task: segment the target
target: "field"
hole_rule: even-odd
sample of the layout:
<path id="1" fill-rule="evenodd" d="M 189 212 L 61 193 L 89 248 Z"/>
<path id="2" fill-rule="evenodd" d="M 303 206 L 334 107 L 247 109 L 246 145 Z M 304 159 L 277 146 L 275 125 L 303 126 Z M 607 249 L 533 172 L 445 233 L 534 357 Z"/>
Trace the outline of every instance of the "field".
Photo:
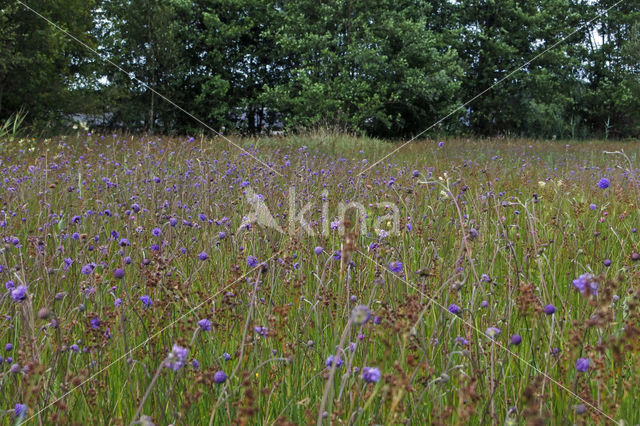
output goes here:
<path id="1" fill-rule="evenodd" d="M 0 280 L 4 284 L 0 301 L 0 424 L 265 424 L 602 424 L 623 420 L 627 425 L 640 423 L 640 291 L 638 143 L 507 140 L 421 140 L 374 164 L 399 145 L 375 140 L 320 133 L 311 136 L 237 140 L 246 153 L 219 139 L 89 135 L 42 141 L 27 140 L 1 149 Z"/>

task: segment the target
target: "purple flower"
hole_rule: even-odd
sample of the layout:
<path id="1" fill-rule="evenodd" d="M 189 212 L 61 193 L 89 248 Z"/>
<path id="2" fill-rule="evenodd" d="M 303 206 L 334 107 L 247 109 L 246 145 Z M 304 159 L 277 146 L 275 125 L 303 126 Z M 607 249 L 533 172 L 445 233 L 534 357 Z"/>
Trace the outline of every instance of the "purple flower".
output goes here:
<path id="1" fill-rule="evenodd" d="M 130 246 L 130 241 L 126 238 L 121 238 L 119 244 L 121 247 Z"/>
<path id="2" fill-rule="evenodd" d="M 19 302 L 20 302 L 26 299 L 27 295 L 27 288 L 25 285 L 21 285 L 11 290 L 11 297 L 14 301 Z"/>
<path id="3" fill-rule="evenodd" d="M 597 209 L 597 205 L 593 203 L 591 203 L 589 207 L 591 211 L 592 210 L 596 210 Z"/>
<path id="4" fill-rule="evenodd" d="M 91 328 L 94 329 L 99 329 L 101 324 L 101 322 L 99 318 L 95 317 L 90 320 Z"/>
<path id="5" fill-rule="evenodd" d="M 255 328 L 254 326 L 254 331 L 261 336 L 266 336 L 267 332 L 267 328 L 262 326 L 256 326 Z"/>
<path id="6" fill-rule="evenodd" d="M 152 300 L 149 295 L 144 295 L 139 298 L 143 305 L 146 309 L 150 308 L 153 304 Z"/>
<path id="7" fill-rule="evenodd" d="M 605 267 L 609 267 L 611 264 L 611 260 L 609 259 L 605 259 L 603 262 L 603 263 Z"/>
<path id="8" fill-rule="evenodd" d="M 5 283 L 5 288 L 9 291 L 13 290 L 15 287 L 15 283 L 12 281 L 10 280 Z"/>
<path id="9" fill-rule="evenodd" d="M 14 418 L 18 419 L 21 418 L 25 417 L 28 411 L 28 409 L 27 405 L 18 403 L 14 405 Z"/>
<path id="10" fill-rule="evenodd" d="M 209 258 L 208 254 L 204 251 L 198 255 L 198 258 L 202 261 L 204 261 L 208 259 Z"/>
<path id="11" fill-rule="evenodd" d="M 87 264 L 81 268 L 81 273 L 85 275 L 87 275 L 91 274 L 93 270 L 93 266 L 91 264 Z"/>
<path id="12" fill-rule="evenodd" d="M 326 360 L 325 362 L 325 366 L 330 367 L 331 367 L 334 363 L 336 367 L 341 367 L 343 364 L 343 360 L 338 356 L 334 357 L 334 355 L 330 355 Z"/>
<path id="13" fill-rule="evenodd" d="M 488 306 L 488 302 L 487 300 L 483 300 L 480 304 L 481 309 L 482 308 L 486 308 Z"/>
<path id="14" fill-rule="evenodd" d="M 501 331 L 499 328 L 495 327 L 490 327 L 486 329 L 486 332 L 485 332 L 487 336 L 493 339 L 500 335 Z"/>
<path id="15" fill-rule="evenodd" d="M 152 231 L 152 235 L 157 237 L 161 235 L 162 233 L 161 229 L 156 227 Z"/>
<path id="16" fill-rule="evenodd" d="M 607 189 L 610 185 L 610 183 L 609 179 L 603 177 L 599 180 L 598 185 L 601 189 Z"/>
<path id="17" fill-rule="evenodd" d="M 221 240 L 226 238 L 226 233 L 224 231 L 220 231 L 218 234 L 218 238 Z"/>
<path id="18" fill-rule="evenodd" d="M 124 277 L 125 273 L 124 269 L 120 268 L 118 268 L 114 270 L 114 277 L 117 279 L 121 279 Z"/>
<path id="19" fill-rule="evenodd" d="M 225 372 L 223 371 L 217 371 L 214 375 L 214 382 L 218 384 L 221 384 L 225 382 L 227 378 L 227 376 Z"/>
<path id="20" fill-rule="evenodd" d="M 7 352 L 11 352 L 9 351 L 13 350 L 13 345 L 11 343 L 7 343 L 5 346 L 5 351 Z"/>
<path id="21" fill-rule="evenodd" d="M 206 318 L 204 319 L 199 320 L 197 324 L 199 325 L 201 330 L 204 331 L 210 331 L 211 327 L 211 322 L 207 319 Z"/>
<path id="22" fill-rule="evenodd" d="M 511 337 L 510 344 L 510 345 L 514 345 L 516 346 L 521 344 L 522 340 L 522 339 L 521 335 L 517 334 L 515 334 Z"/>
<path id="23" fill-rule="evenodd" d="M 176 344 L 174 344 L 171 351 L 168 356 L 166 360 L 166 367 L 176 371 L 182 367 L 186 362 L 188 354 L 188 350 L 187 349 Z"/>
<path id="24" fill-rule="evenodd" d="M 454 341 L 459 344 L 463 346 L 467 346 L 469 345 L 469 341 L 466 339 L 460 336 L 457 336 Z"/>
<path id="25" fill-rule="evenodd" d="M 590 365 L 590 361 L 589 358 L 578 358 L 576 362 L 576 370 L 583 373 L 587 371 L 588 370 Z"/>
<path id="26" fill-rule="evenodd" d="M 448 311 L 453 314 L 458 315 L 462 313 L 462 309 L 458 306 L 456 304 L 452 304 L 448 307 Z"/>
<path id="27" fill-rule="evenodd" d="M 252 255 L 249 255 L 246 261 L 248 266 L 251 267 L 252 267 L 256 266 L 258 262 L 256 257 Z"/>
<path id="28" fill-rule="evenodd" d="M 316 255 L 320 255 L 324 250 L 323 247 L 319 246 L 315 247 L 314 251 Z"/>
<path id="29" fill-rule="evenodd" d="M 371 316 L 371 312 L 369 308 L 365 305 L 357 305 L 352 311 L 351 316 L 352 320 L 355 324 L 362 325 L 369 321 Z"/>
<path id="30" fill-rule="evenodd" d="M 403 263 L 400 261 L 394 261 L 389 264 L 389 269 L 394 273 L 401 275 L 403 271 Z"/>
<path id="31" fill-rule="evenodd" d="M 114 301 L 114 305 L 115 307 L 119 307 L 121 306 L 122 300 L 121 298 L 116 298 Z"/>
<path id="32" fill-rule="evenodd" d="M 596 280 L 594 275 L 589 273 L 584 273 L 572 282 L 573 286 L 577 289 L 583 294 L 592 294 L 597 296 L 597 292 L 599 284 Z"/>
<path id="33" fill-rule="evenodd" d="M 551 315 L 555 313 L 556 312 L 556 308 L 554 305 L 550 304 L 549 304 L 544 307 L 544 313 L 547 315 Z"/>
<path id="34" fill-rule="evenodd" d="M 222 357 L 225 361 L 229 361 L 231 359 L 231 355 L 225 352 L 226 353 L 223 353 Z"/>
<path id="35" fill-rule="evenodd" d="M 362 374 L 362 378 L 368 383 L 376 383 L 380 380 L 381 376 L 381 373 L 379 369 L 374 367 L 363 367 Z"/>

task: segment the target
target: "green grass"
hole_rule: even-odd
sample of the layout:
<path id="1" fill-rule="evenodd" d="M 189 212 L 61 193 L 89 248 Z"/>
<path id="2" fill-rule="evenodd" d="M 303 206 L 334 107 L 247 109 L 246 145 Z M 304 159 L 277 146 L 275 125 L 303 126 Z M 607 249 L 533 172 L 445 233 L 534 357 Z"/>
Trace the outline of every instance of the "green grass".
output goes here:
<path id="1" fill-rule="evenodd" d="M 156 424 L 275 424 L 316 422 L 326 390 L 325 423 L 366 424 L 578 423 L 639 422 L 637 389 L 640 384 L 638 283 L 640 264 L 630 257 L 638 248 L 637 143 L 458 139 L 414 142 L 363 174 L 359 173 L 399 145 L 383 141 L 320 133 L 309 136 L 239 140 L 239 144 L 274 168 L 275 172 L 220 140 L 126 136 L 91 136 L 39 141 L 28 140 L 7 149 L 0 164 L 4 180 L 0 184 L 2 251 L 0 281 L 28 285 L 28 297 L 19 303 L 3 292 L 0 325 L 0 388 L 4 396 L 0 424 L 13 424 L 15 403 L 29 406 L 25 422 L 43 424 L 129 424 L 138 410 Z M 368 217 L 352 221 L 357 231 L 367 225 L 369 233 L 356 233 L 353 242 L 336 230 L 313 236 L 303 231 L 281 233 L 255 224 L 249 229 L 238 229 L 253 208 L 242 192 L 246 180 L 284 230 L 289 230 L 289 195 L 295 185 L 297 209 L 312 202 L 306 221 L 321 223 L 324 202 L 333 222 L 340 202 L 357 201 L 366 206 Z M 386 210 L 372 203 L 392 203 L 399 207 L 401 233 L 380 239 L 372 225 Z M 189 349 L 188 363 L 176 372 L 163 366 L 174 343 Z M 587 271 L 598 277 L 598 297 L 582 295 L 571 282 Z M 364 326 L 349 321 L 353 307 L 367 304 L 373 315 Z M 382 379 L 368 384 L 360 377 L 364 366 L 380 368 Z M 331 374 L 325 358 L 338 352 L 345 363 Z M 266 271 L 246 264 L 249 254 L 268 264 Z M 588 372 L 576 372 L 577 358 L 590 358 Z M 212 320 L 212 331 L 196 332 L 201 318 Z M 404 277 L 388 270 L 393 261 L 403 262 Z M 224 384 L 214 383 L 213 374 L 221 369 L 229 377 Z M 494 342 L 484 334 L 489 326 L 502 330 Z M 82 274 L 81 268 L 92 261 L 97 266 L 89 275 Z M 149 295 L 154 305 L 145 310 L 139 297 Z M 521 345 L 508 345 L 514 333 L 523 336 Z M 558 308 L 554 316 L 542 313 L 548 303 Z M 458 316 L 446 311 L 451 303 L 463 309 Z M 596 185 L 603 176 L 612 184 L 604 190 Z M 113 270 L 123 267 L 125 279 L 115 279 Z M 269 329 L 265 337 L 253 330 L 260 325 Z M 143 210 L 125 214 L 135 201 Z M 129 238 L 131 246 L 119 247 L 120 238 Z M 624 149 L 628 156 L 602 153 Z M 342 260 L 332 259 L 335 250 L 342 250 Z M 156 226 L 163 230 L 160 238 L 151 234 Z M 95 330 L 90 321 L 96 317 L 102 322 Z M 197 259 L 202 250 L 208 253 L 207 261 Z M 15 362 L 20 372 L 9 372 Z M 15 349 L 3 351 L 9 341 Z M 586 404 L 584 415 L 576 406 Z"/>

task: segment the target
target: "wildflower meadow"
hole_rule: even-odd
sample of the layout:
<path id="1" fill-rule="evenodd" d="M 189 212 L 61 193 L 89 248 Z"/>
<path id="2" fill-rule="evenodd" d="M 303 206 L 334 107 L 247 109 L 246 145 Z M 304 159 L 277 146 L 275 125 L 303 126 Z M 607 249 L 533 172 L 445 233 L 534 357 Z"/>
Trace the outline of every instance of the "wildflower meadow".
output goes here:
<path id="1" fill-rule="evenodd" d="M 578 424 L 638 424 L 640 293 L 638 144 L 634 142 L 576 142 L 512 140 L 423 140 L 389 156 L 395 146 L 378 140 L 327 134 L 301 137 L 240 139 L 236 148 L 219 139 L 86 134 L 73 137 L 22 141 L 1 152 L 0 351 L 1 424 L 54 424 Z"/>

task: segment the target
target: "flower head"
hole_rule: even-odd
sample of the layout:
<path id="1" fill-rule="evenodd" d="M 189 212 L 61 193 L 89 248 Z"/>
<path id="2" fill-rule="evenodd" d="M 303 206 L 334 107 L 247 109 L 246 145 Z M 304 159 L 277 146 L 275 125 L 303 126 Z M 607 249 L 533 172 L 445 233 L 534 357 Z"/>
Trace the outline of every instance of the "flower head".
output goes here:
<path id="1" fill-rule="evenodd" d="M 596 280 L 594 275 L 589 273 L 584 273 L 572 282 L 573 286 L 577 289 L 583 294 L 592 294 L 597 296 L 597 292 L 599 284 Z"/>
<path id="2" fill-rule="evenodd" d="M 141 301 L 143 305 L 146 309 L 150 308 L 153 304 L 152 299 L 147 295 L 142 295 L 139 300 Z"/>
<path id="3" fill-rule="evenodd" d="M 356 324 L 360 325 L 364 324 L 369 321 L 371 316 L 371 312 L 369 308 L 365 305 L 358 305 L 352 310 L 351 317 L 352 321 Z"/>
<path id="4" fill-rule="evenodd" d="M 224 383 L 226 381 L 227 377 L 226 373 L 223 371 L 217 371 L 214 375 L 214 382 L 220 384 Z"/>
<path id="5" fill-rule="evenodd" d="M 610 186 L 610 182 L 609 179 L 603 177 L 599 180 L 598 185 L 601 189 L 605 189 L 609 187 Z"/>
<path id="6" fill-rule="evenodd" d="M 550 304 L 549 304 L 544 307 L 544 313 L 548 315 L 551 315 L 555 313 L 556 312 L 556 308 L 554 305 Z"/>
<path id="7" fill-rule="evenodd" d="M 198 258 L 202 261 L 204 261 L 208 259 L 209 258 L 208 254 L 204 251 L 198 255 Z"/>
<path id="8" fill-rule="evenodd" d="M 211 328 L 211 321 L 205 318 L 198 321 L 198 323 L 197 323 L 202 331 L 209 331 Z"/>
<path id="9" fill-rule="evenodd" d="M 521 344 L 522 340 L 522 339 L 521 335 L 517 334 L 515 334 L 511 337 L 510 344 L 510 345 L 514 345 L 516 346 Z"/>
<path id="10" fill-rule="evenodd" d="M 176 371 L 182 367 L 186 362 L 188 355 L 188 351 L 187 349 L 176 344 L 174 344 L 171 351 L 168 356 L 166 360 L 166 367 Z"/>
<path id="11" fill-rule="evenodd" d="M 365 382 L 370 383 L 376 383 L 380 380 L 381 376 L 381 373 L 379 369 L 374 367 L 363 367 L 362 373 L 362 377 Z"/>
<path id="12" fill-rule="evenodd" d="M 501 331 L 499 328 L 495 327 L 490 327 L 486 329 L 486 335 L 493 339 L 495 339 L 499 334 L 500 336 Z"/>
<path id="13" fill-rule="evenodd" d="M 27 405 L 18 403 L 14 405 L 14 418 L 18 419 L 23 417 L 26 416 L 28 409 Z"/>
<path id="14" fill-rule="evenodd" d="M 450 306 L 449 304 L 448 311 L 451 313 L 455 315 L 458 315 L 462 313 L 462 309 L 458 306 L 455 304 L 451 304 Z"/>
<path id="15" fill-rule="evenodd" d="M 27 287 L 24 285 L 19 285 L 19 286 L 11 290 L 11 297 L 14 301 L 19 302 L 20 302 L 26 299 L 27 295 Z"/>
<path id="16" fill-rule="evenodd" d="M 576 362 L 576 370 L 579 372 L 585 372 L 589 369 L 590 363 L 590 362 L 589 358 L 578 358 Z"/>
<path id="17" fill-rule="evenodd" d="M 336 367 L 341 367 L 343 364 L 343 360 L 338 356 L 334 357 L 334 355 L 331 355 L 326 359 L 325 364 L 327 367 L 331 367 L 334 363 Z"/>

